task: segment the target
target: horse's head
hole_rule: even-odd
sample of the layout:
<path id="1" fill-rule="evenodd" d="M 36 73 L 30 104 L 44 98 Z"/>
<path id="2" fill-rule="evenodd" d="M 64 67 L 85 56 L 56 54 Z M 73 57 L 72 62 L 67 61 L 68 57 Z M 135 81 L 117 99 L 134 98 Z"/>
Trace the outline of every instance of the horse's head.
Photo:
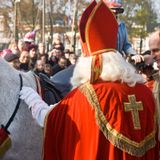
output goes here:
<path id="1" fill-rule="evenodd" d="M 31 113 L 26 104 L 22 101 L 20 106 L 13 121 L 11 123 L 8 129 L 11 134 L 10 134 L 12 141 L 12 148 L 11 148 L 7 151 L 5 155 L 4 160 L 9 159 L 23 159 L 27 160 L 32 159 L 40 159 L 41 153 L 40 155 L 41 149 L 42 135 L 41 130 L 37 123 L 32 119 L 32 117 Z M 13 113 L 18 100 L 20 89 L 20 79 L 19 74 L 23 75 L 22 76 L 24 86 L 28 86 L 33 88 L 36 89 L 36 84 L 34 76 L 31 72 L 24 73 L 13 68 L 4 60 L 0 57 L 0 124 L 6 125 L 9 119 Z M 27 156 L 30 155 L 29 157 Z"/>

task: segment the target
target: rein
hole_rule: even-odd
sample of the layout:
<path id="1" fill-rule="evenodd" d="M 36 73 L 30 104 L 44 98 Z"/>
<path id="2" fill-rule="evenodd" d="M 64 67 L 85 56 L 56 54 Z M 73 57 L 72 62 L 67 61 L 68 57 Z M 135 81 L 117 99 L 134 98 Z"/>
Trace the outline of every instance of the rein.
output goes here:
<path id="1" fill-rule="evenodd" d="M 14 119 L 15 116 L 19 108 L 21 100 L 19 95 L 18 100 L 16 106 L 13 112 L 6 125 L 4 126 L 2 123 L 2 128 L 3 128 L 8 132 L 7 130 L 10 125 Z M 20 91 L 21 91 L 23 84 L 22 76 L 23 75 L 19 74 L 20 82 Z"/>
<path id="2" fill-rule="evenodd" d="M 36 83 L 37 88 L 37 92 L 41 97 L 42 98 L 43 98 L 41 84 L 40 83 L 40 79 L 35 73 L 34 76 Z"/>

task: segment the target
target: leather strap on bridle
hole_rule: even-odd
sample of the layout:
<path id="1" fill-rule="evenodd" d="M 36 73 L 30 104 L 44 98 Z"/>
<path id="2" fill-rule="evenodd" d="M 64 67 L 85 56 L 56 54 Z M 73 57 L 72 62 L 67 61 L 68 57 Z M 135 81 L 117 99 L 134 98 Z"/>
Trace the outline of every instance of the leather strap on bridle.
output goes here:
<path id="1" fill-rule="evenodd" d="M 17 103 L 13 113 L 12 114 L 7 123 L 4 127 L 4 125 L 1 126 L 7 131 L 8 128 L 14 119 L 15 116 L 19 108 L 21 100 L 20 97 L 20 95 L 19 95 Z M 19 74 L 20 80 L 20 92 L 21 90 L 23 85 L 23 81 L 22 76 L 23 75 Z"/>
<path id="2" fill-rule="evenodd" d="M 39 95 L 43 98 L 43 95 L 41 86 L 39 77 L 35 74 L 34 75 L 36 81 L 37 91 Z"/>

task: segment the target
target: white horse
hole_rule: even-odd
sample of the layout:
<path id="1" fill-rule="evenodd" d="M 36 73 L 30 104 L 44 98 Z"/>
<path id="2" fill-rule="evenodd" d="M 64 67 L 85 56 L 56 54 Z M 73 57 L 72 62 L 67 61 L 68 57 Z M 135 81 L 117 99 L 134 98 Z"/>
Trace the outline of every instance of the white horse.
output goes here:
<path id="1" fill-rule="evenodd" d="M 37 123 L 33 119 L 30 111 L 25 103 L 21 101 L 20 107 L 19 108 L 13 121 L 9 127 L 8 129 L 10 133 L 10 136 L 12 141 L 12 145 L 11 147 L 1 159 L 4 160 L 39 160 L 41 159 L 42 143 L 43 139 L 42 128 L 39 127 Z M 21 73 L 23 80 L 23 85 L 25 86 L 29 86 L 35 89 L 36 89 L 36 82 L 34 76 L 31 72 L 24 73 L 18 71 L 13 68 L 5 61 L 1 58 L 0 59 L 0 126 L 1 124 L 5 125 L 14 111 L 16 104 L 18 100 L 18 96 L 20 91 L 20 82 L 19 73 Z"/>

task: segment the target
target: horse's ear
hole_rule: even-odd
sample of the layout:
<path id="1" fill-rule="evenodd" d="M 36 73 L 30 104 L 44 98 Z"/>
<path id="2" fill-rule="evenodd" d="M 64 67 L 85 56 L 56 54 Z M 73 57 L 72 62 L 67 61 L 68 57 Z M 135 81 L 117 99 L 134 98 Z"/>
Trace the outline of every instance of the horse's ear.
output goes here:
<path id="1" fill-rule="evenodd" d="M 33 88 L 35 91 L 37 89 L 35 77 L 34 75 L 35 75 L 33 71 L 29 70 L 31 71 L 26 72 L 20 71 L 21 75 L 22 74 L 24 82 L 24 86 L 27 86 Z"/>
<path id="2" fill-rule="evenodd" d="M 33 78 L 34 79 L 35 79 L 35 75 L 36 76 L 34 72 L 31 70 L 27 71 L 29 72 L 24 72 L 27 73 L 28 76 Z"/>
<path id="3" fill-rule="evenodd" d="M 34 72 L 30 70 L 30 71 L 27 72 L 29 75 L 34 77 Z"/>

